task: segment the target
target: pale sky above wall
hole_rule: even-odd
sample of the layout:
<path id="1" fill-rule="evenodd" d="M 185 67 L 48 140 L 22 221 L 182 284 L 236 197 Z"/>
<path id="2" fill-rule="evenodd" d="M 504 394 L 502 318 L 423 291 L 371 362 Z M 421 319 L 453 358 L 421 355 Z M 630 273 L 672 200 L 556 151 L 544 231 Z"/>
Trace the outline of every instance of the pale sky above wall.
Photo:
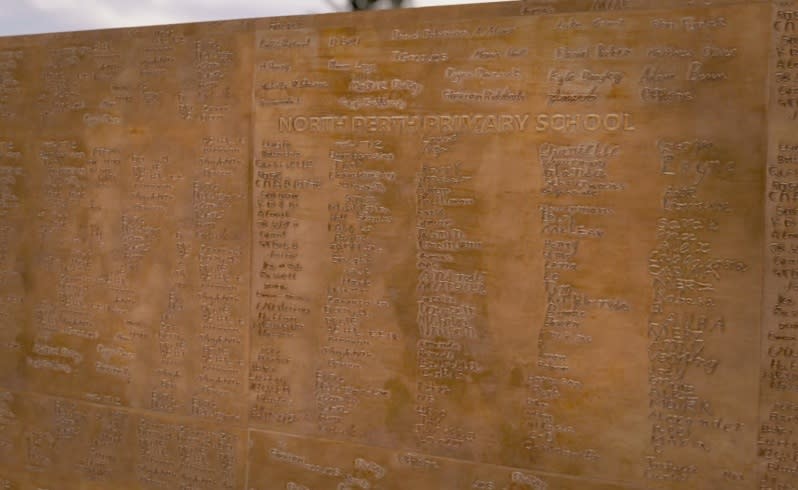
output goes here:
<path id="1" fill-rule="evenodd" d="M 333 12 L 335 5 L 343 6 L 347 0 L 0 0 L 0 36 L 34 33 L 159 24 L 238 18 L 259 17 Z M 494 0 L 405 0 L 411 7 L 419 7 L 475 3 Z"/>

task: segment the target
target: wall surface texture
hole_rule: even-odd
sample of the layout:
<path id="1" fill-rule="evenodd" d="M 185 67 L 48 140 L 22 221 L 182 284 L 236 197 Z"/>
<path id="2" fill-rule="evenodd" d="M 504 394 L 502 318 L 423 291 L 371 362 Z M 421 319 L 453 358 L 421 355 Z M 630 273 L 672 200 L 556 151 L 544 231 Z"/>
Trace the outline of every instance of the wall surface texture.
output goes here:
<path id="1" fill-rule="evenodd" d="M 281 18 L 0 38 L 0 490 L 176 489 L 181 490 L 460 490 L 798 490 L 798 7 L 787 2 L 595 0 L 534 0 L 460 7 Z"/>

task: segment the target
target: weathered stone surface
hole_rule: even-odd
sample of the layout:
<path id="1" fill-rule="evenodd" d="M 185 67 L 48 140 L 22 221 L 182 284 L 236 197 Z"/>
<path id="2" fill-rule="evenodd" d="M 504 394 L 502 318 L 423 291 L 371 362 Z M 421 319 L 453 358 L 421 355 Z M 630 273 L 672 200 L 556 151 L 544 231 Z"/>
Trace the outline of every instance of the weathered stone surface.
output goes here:
<path id="1" fill-rule="evenodd" d="M 613 14 L 625 11 L 648 9 L 655 9 L 660 10 L 690 7 L 704 7 L 742 4 L 767 3 L 769 0 L 521 0 L 521 15 L 538 15 L 561 14 L 572 12 L 592 12 L 597 13 L 604 12 Z"/>
<path id="2" fill-rule="evenodd" d="M 765 274 L 763 300 L 763 321 L 761 331 L 761 360 L 762 364 L 759 439 L 758 444 L 761 466 L 762 488 L 793 490 L 798 488 L 798 341 L 798 326 L 796 308 L 796 259 L 798 252 L 798 236 L 795 232 L 798 209 L 794 191 L 798 186 L 796 120 L 798 105 L 798 39 L 795 22 L 798 17 L 798 6 L 793 2 L 782 2 L 773 10 L 770 64 L 771 83 L 769 89 L 767 179 L 765 202 Z"/>
<path id="3" fill-rule="evenodd" d="M 417 488 L 542 489 L 555 488 L 561 490 L 624 490 L 630 487 L 518 470 L 501 466 L 483 465 L 432 456 L 414 452 L 299 437 L 259 431 L 251 431 L 249 488 L 257 490 L 276 488 L 299 490 L 306 488 L 379 488 L 394 490 Z"/>
<path id="4" fill-rule="evenodd" d="M 186 488 L 212 490 L 244 488 L 246 457 L 246 431 L 241 429 L 122 408 L 114 408 L 67 399 L 37 395 L 2 392 L 0 398 L 0 480 L 7 488 L 105 489 L 112 488 Z M 9 484 L 4 482 L 2 475 L 7 475 Z"/>
<path id="5" fill-rule="evenodd" d="M 270 489 L 379 488 L 796 490 L 796 427 L 798 416 L 794 270 L 796 243 L 796 7 L 784 2 L 542 2 L 532 0 L 465 7 L 266 19 L 0 39 L 0 388 L 0 488 L 221 488 Z"/>
<path id="6" fill-rule="evenodd" d="M 9 283 L 18 293 L 8 296 L 11 335 L 4 373 L 15 387 L 96 402 L 206 418 L 243 426 L 245 421 L 247 337 L 246 332 L 249 253 L 247 202 L 250 42 L 245 23 L 229 23 L 198 28 L 190 26 L 63 34 L 31 38 L 19 49 L 10 38 L 3 52 L 9 101 L 25 101 L 19 108 L 9 104 L 5 113 L 9 131 L 3 135 L 9 209 L 18 221 L 3 220 L 7 236 L 22 243 L 8 249 Z"/>

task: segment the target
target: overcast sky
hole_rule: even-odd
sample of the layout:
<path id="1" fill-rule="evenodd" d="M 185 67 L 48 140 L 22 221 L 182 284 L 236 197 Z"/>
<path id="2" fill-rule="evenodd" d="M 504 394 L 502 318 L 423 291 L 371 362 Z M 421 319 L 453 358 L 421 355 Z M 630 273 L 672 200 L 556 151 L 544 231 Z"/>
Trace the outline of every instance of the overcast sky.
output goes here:
<path id="1" fill-rule="evenodd" d="M 103 28 L 241 18 L 333 12 L 335 5 L 343 6 L 348 0 L 0 0 L 0 35 L 8 35 Z M 410 6 L 417 7 L 473 3 L 496 0 L 405 0 Z"/>

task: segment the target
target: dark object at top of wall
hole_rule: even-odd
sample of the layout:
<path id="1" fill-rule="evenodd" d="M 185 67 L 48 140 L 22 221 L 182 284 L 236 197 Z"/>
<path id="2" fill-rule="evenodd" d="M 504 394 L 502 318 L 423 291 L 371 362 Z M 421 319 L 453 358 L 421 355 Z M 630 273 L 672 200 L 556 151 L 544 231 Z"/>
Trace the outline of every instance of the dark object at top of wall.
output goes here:
<path id="1" fill-rule="evenodd" d="M 363 10 L 367 10 L 373 8 L 380 0 L 350 0 L 351 9 L 354 11 Z M 393 8 L 400 8 L 404 2 L 404 0 L 390 0 Z"/>

